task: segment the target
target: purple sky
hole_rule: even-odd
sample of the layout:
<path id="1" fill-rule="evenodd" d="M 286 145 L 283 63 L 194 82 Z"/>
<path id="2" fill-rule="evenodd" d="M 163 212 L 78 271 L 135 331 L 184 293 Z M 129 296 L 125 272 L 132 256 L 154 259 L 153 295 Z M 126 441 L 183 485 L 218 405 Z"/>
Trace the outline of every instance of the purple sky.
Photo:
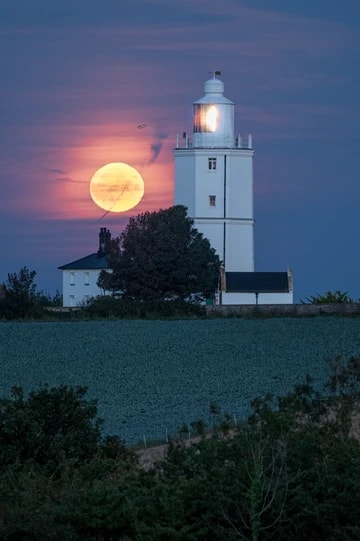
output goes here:
<path id="1" fill-rule="evenodd" d="M 285 0 L 180 0 L 0 0 L 0 178 L 1 198 L 0 229 L 0 282 L 24 265 L 37 271 L 36 286 L 51 293 L 61 288 L 61 273 L 56 267 L 97 250 L 99 227 L 107 226 L 114 236 L 119 234 L 131 215 L 173 205 L 173 150 L 178 132 L 191 131 L 192 103 L 203 95 L 203 85 L 211 70 L 221 69 L 227 97 L 236 102 L 236 132 L 252 133 L 255 152 L 255 266 L 258 271 L 281 271 L 293 268 L 296 301 L 329 290 L 348 291 L 354 299 L 360 299 L 360 181 L 359 125 L 360 121 L 360 3 L 356 0 L 305 0 L 296 3 Z M 113 161 L 124 161 L 140 170 L 145 182 L 145 195 L 138 207 L 124 214 L 105 213 L 94 204 L 89 193 L 89 180 L 98 167 Z M 145 123 L 147 128 L 140 130 L 136 126 Z"/>

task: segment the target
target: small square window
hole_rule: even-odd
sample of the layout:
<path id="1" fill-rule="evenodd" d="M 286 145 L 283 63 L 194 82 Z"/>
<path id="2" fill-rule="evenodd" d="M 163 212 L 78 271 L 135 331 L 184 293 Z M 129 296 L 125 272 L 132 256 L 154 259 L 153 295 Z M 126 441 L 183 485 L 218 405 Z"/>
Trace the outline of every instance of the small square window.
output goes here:
<path id="1" fill-rule="evenodd" d="M 208 158 L 208 170 L 212 171 L 216 170 L 216 165 L 217 159 L 214 157 L 210 157 L 212 158 Z"/>
<path id="2" fill-rule="evenodd" d="M 211 207 L 215 207 L 216 205 L 216 196 L 214 195 L 209 195 L 209 204 Z"/>

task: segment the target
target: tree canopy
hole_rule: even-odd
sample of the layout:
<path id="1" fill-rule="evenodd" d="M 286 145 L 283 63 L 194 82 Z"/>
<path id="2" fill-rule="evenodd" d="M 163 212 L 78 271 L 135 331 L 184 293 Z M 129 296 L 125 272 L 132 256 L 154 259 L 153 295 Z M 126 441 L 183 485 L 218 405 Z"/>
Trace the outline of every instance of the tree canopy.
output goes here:
<path id="1" fill-rule="evenodd" d="M 169 299 L 186 299 L 193 295 L 203 297 L 213 296 L 218 284 L 220 265 L 220 260 L 208 241 L 193 225 L 193 220 L 187 216 L 186 206 L 177 205 L 164 210 L 143 213 L 131 218 L 123 233 L 114 240 L 109 258 L 109 266 L 112 272 L 102 271 L 98 284 L 103 289 L 121 293 L 123 298 L 136 300 Z"/>
<path id="2" fill-rule="evenodd" d="M 3 468 L 16 463 L 24 463 L 31 461 L 43 467 L 52 472 L 62 463 L 69 461 L 73 464 L 86 462 L 92 458 L 100 451 L 110 456 L 119 454 L 123 449 L 123 443 L 115 436 L 103 438 L 101 431 L 102 421 L 97 414 L 97 402 L 86 398 L 87 387 L 81 386 L 73 388 L 62 385 L 53 388 L 43 384 L 39 389 L 32 391 L 26 396 L 21 386 L 14 386 L 11 390 L 11 396 L 7 398 L 0 398 L 0 472 Z"/>
<path id="3" fill-rule="evenodd" d="M 46 464 L 50 462 L 58 463 L 64 458 L 73 458 L 84 460 L 94 454 L 97 445 L 100 440 L 100 421 L 96 419 L 97 409 L 95 402 L 85 401 L 84 397 L 86 390 L 85 386 L 74 389 L 63 386 L 52 388 L 45 386 L 36 391 L 32 391 L 26 398 L 22 387 L 13 387 L 11 391 L 11 398 L 0 398 L 0 467 L 16 460 L 22 462 L 31 459 L 41 464 Z"/>
<path id="4" fill-rule="evenodd" d="M 9 273 L 7 281 L 3 285 L 5 293 L 5 299 L 1 302 L 0 312 L 8 319 L 22 318 L 22 317 L 35 315 L 36 309 L 36 286 L 34 282 L 36 271 L 31 271 L 25 266 L 20 269 L 18 273 Z"/>
<path id="5" fill-rule="evenodd" d="M 22 266 L 18 272 L 13 273 L 9 273 L 6 282 L 0 285 L 3 292 L 2 298 L 0 298 L 0 318 L 10 319 L 37 318 L 43 317 L 45 313 L 44 307 L 51 306 L 60 306 L 62 303 L 62 295 L 57 291 L 54 297 L 42 291 L 38 291 L 35 283 L 36 271 L 34 270 L 30 271 L 26 266 Z"/>

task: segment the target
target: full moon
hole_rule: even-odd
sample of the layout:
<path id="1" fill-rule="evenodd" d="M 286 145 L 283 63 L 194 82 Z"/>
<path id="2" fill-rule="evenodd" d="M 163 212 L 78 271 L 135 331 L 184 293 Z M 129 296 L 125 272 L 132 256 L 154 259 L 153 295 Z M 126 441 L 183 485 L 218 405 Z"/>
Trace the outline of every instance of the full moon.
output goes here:
<path id="1" fill-rule="evenodd" d="M 110 212 L 124 212 L 136 206 L 140 201 L 144 194 L 144 184 L 143 179 L 139 172 L 134 168 L 125 163 L 109 163 L 97 170 L 91 179 L 90 184 L 90 193 L 93 200 L 100 208 Z"/>

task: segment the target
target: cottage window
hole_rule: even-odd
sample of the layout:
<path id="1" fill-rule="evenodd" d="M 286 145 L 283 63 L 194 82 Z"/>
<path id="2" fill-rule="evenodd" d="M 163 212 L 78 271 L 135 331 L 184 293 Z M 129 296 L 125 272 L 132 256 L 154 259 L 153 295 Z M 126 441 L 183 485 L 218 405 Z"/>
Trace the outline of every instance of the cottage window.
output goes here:
<path id="1" fill-rule="evenodd" d="M 209 195 L 209 204 L 211 207 L 215 207 L 216 205 L 216 195 Z"/>
<path id="2" fill-rule="evenodd" d="M 71 286 L 75 285 L 75 272 L 71 272 L 70 275 L 70 285 L 73 285 Z"/>

